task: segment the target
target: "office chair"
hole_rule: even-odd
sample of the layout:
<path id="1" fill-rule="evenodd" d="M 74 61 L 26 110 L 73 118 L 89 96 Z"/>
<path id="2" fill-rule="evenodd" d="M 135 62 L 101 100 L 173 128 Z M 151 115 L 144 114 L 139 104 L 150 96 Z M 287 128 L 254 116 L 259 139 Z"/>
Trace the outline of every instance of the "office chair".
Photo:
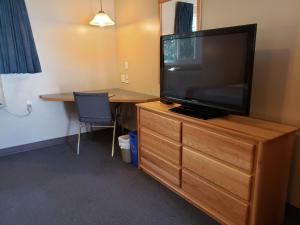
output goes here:
<path id="1" fill-rule="evenodd" d="M 79 121 L 78 143 L 77 144 L 77 155 L 79 155 L 80 147 L 80 141 L 81 131 L 83 127 L 87 127 L 87 123 L 92 128 L 113 128 L 112 152 L 112 158 L 114 155 L 114 150 L 116 130 L 117 120 L 116 122 L 117 112 L 115 112 L 114 119 L 112 119 L 112 115 L 109 100 L 108 93 L 84 93 L 74 92 L 73 95 L 74 95 L 75 103 L 78 115 Z"/>

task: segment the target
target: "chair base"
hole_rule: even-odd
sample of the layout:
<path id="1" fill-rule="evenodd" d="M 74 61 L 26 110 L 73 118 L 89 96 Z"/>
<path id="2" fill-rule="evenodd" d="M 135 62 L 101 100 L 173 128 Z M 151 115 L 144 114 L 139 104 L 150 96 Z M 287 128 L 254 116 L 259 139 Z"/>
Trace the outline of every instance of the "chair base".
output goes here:
<path id="1" fill-rule="evenodd" d="M 117 122 L 116 124 L 116 120 L 112 123 L 115 125 L 111 126 L 98 126 L 90 124 L 89 125 L 90 128 L 113 128 L 113 132 L 112 149 L 111 156 L 114 157 L 115 143 L 116 128 Z M 82 128 L 87 127 L 88 127 L 88 125 L 84 123 L 81 123 L 80 121 L 79 126 L 78 133 L 77 150 L 77 155 L 81 154 L 80 153 L 80 144 Z"/>

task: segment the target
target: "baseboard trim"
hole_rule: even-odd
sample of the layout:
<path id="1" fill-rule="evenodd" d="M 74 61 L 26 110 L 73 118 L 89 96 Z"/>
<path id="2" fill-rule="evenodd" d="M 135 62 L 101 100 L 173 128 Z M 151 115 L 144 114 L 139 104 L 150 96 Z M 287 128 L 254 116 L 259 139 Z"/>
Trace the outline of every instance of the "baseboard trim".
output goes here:
<path id="1" fill-rule="evenodd" d="M 69 136 L 68 136 L 52 139 L 47 140 L 23 145 L 0 149 L 0 157 L 2 157 L 20 153 L 26 152 L 30 151 L 53 146 L 63 144 L 77 141 L 77 135 L 71 135 Z M 81 136 L 82 140 L 83 139 L 87 138 L 88 135 L 85 133 L 84 132 Z"/>

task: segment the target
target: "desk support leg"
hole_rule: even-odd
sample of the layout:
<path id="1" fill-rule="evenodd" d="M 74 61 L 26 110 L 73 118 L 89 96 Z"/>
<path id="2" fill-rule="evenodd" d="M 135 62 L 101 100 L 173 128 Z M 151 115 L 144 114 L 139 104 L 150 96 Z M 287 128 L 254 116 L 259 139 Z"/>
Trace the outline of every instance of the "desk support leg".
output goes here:
<path id="1" fill-rule="evenodd" d="M 116 126 L 117 122 L 115 117 L 114 124 L 113 133 L 112 148 L 112 157 L 114 157 L 114 153 L 115 143 L 116 130 Z"/>
<path id="2" fill-rule="evenodd" d="M 112 157 L 114 157 L 115 144 L 116 134 L 116 130 L 118 123 L 118 115 L 120 112 L 120 104 L 117 104 L 115 107 L 114 123 L 113 132 L 112 150 Z"/>
<path id="3" fill-rule="evenodd" d="M 77 155 L 79 155 L 80 149 L 80 145 L 81 131 L 81 126 L 82 128 L 81 123 L 79 123 L 78 139 L 77 148 Z"/>

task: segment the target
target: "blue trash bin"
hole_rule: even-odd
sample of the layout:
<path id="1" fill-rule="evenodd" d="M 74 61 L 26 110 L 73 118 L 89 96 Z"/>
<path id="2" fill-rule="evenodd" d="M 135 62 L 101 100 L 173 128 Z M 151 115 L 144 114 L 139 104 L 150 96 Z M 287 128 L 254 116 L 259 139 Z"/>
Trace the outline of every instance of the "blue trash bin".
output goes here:
<path id="1" fill-rule="evenodd" d="M 138 136 L 137 131 L 131 131 L 133 132 L 129 132 L 130 140 L 130 144 L 132 156 L 132 162 L 135 167 L 138 167 Z"/>

